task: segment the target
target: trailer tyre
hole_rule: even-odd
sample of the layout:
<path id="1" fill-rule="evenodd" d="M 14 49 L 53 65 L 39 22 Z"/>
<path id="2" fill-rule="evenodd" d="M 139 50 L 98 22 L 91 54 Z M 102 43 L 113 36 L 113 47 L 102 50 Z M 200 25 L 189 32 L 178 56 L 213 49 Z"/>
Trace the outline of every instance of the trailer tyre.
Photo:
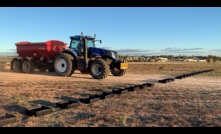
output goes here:
<path id="1" fill-rule="evenodd" d="M 15 72 L 21 72 L 21 62 L 17 59 L 13 59 L 11 63 L 11 69 Z"/>
<path id="2" fill-rule="evenodd" d="M 109 69 L 109 65 L 104 61 L 106 60 L 100 59 L 95 59 L 91 64 L 90 69 L 90 73 L 94 79 L 103 79 L 107 77 L 110 71 Z"/>
<path id="3" fill-rule="evenodd" d="M 120 70 L 112 71 L 110 72 L 115 76 L 121 76 L 125 75 L 126 71 L 127 70 L 123 70 L 119 69 Z"/>
<path id="4" fill-rule="evenodd" d="M 59 55 L 58 56 L 55 61 L 54 68 L 56 73 L 60 76 L 66 77 L 70 77 L 74 72 L 73 63 L 73 59 L 74 59 L 70 54 L 62 53 Z"/>
<path id="5" fill-rule="evenodd" d="M 24 60 L 22 63 L 22 71 L 25 73 L 32 73 L 34 70 L 34 65 L 31 61 L 27 60 Z"/>

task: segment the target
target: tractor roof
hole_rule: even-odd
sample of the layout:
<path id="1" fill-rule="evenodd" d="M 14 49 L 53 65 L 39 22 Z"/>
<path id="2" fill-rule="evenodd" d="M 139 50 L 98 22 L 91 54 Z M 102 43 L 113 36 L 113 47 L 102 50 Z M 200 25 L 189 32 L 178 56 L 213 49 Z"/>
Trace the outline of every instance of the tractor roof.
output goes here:
<path id="1" fill-rule="evenodd" d="M 72 38 L 76 39 L 83 38 L 84 39 L 85 38 L 94 39 L 94 37 L 88 36 L 76 35 L 74 36 L 70 36 L 71 39 L 74 39 Z"/>

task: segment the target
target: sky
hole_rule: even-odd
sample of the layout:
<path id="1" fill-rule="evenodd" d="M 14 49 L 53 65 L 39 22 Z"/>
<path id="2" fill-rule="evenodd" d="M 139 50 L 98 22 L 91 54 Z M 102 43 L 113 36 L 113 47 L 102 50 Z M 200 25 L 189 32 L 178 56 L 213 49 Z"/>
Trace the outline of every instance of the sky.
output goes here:
<path id="1" fill-rule="evenodd" d="M 190 55 L 203 56 L 212 55 L 221 56 L 221 7 L 0 7 L 0 52 L 16 51 L 15 43 L 20 41 L 39 42 L 43 42 L 54 39 L 62 41 L 69 44 L 70 40 L 69 36 L 79 35 L 82 31 L 83 34 L 92 36 L 96 33 L 96 38 L 102 40 L 102 44 L 96 42 L 96 47 L 105 48 L 118 51 L 120 54 L 127 55 Z"/>

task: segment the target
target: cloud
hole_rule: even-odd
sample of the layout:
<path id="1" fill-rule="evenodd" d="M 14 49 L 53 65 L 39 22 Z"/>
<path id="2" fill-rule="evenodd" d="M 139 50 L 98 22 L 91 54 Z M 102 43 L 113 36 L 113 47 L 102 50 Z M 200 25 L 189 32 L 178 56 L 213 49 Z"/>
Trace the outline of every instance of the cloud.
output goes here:
<path id="1" fill-rule="evenodd" d="M 203 48 L 164 48 L 166 49 L 162 49 L 161 51 L 166 52 L 177 52 L 175 53 L 184 52 L 186 53 L 187 52 L 191 52 L 199 50 L 203 50 Z"/>
<path id="2" fill-rule="evenodd" d="M 112 47 L 101 47 L 99 48 L 106 49 L 110 50 Z"/>
<path id="3" fill-rule="evenodd" d="M 200 51 L 204 49 L 202 48 L 166 48 L 159 51 L 162 51 L 160 52 L 173 53 L 203 53 L 203 51 Z"/>
<path id="4" fill-rule="evenodd" d="M 117 51 L 119 54 L 123 55 L 127 55 L 131 56 L 138 55 L 136 56 L 148 55 L 148 53 L 152 52 L 150 50 L 138 49 L 117 49 L 119 50 L 114 50 Z"/>
<path id="5" fill-rule="evenodd" d="M 8 49 L 2 50 L 1 48 L 0 52 L 16 52 L 18 50 L 14 49 Z"/>
<path id="6" fill-rule="evenodd" d="M 123 52 L 128 53 L 136 53 L 145 52 L 149 52 L 150 50 L 136 49 L 121 49 L 117 50 L 114 50 L 120 53 L 122 52 L 125 53 Z"/>
<path id="7" fill-rule="evenodd" d="M 122 49 L 116 50 L 119 54 L 124 55 L 134 56 L 132 55 L 140 56 L 144 55 L 146 56 L 163 55 L 206 55 L 204 54 L 208 55 L 207 53 L 209 52 L 204 51 L 204 48 L 177 48 L 173 47 L 175 48 L 167 48 L 160 50 L 156 51 L 152 50 L 140 49 Z"/>
<path id="8" fill-rule="evenodd" d="M 211 50 L 210 52 L 221 52 L 221 49 L 213 49 L 215 50 Z"/>
<path id="9" fill-rule="evenodd" d="M 135 55 L 140 56 L 144 55 L 148 56 L 155 55 L 181 55 L 179 54 L 187 55 L 204 54 L 203 48 L 167 48 L 157 51 L 142 49 L 122 49 L 116 50 L 119 54 L 132 56 Z"/>
<path id="10" fill-rule="evenodd" d="M 16 49 L 7 49 L 7 51 L 14 52 L 16 52 Z"/>
<path id="11" fill-rule="evenodd" d="M 114 50 L 116 51 L 121 55 L 136 56 L 146 56 L 157 55 L 160 53 L 152 50 L 140 49 L 120 49 L 118 50 Z"/>

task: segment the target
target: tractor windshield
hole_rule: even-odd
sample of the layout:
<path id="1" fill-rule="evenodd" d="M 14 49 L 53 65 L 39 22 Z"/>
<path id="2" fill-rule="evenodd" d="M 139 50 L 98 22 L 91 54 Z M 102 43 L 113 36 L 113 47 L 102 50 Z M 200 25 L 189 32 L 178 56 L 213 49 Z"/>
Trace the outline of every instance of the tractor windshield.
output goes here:
<path id="1" fill-rule="evenodd" d="M 94 41 L 92 39 L 88 39 L 90 40 L 87 40 L 88 46 L 89 47 L 95 47 Z"/>
<path id="2" fill-rule="evenodd" d="M 80 40 L 81 39 L 75 39 L 71 41 L 71 48 L 76 48 L 81 45 Z M 82 47 L 83 47 L 83 46 L 82 45 Z"/>
<path id="3" fill-rule="evenodd" d="M 80 39 L 72 39 L 71 43 L 70 48 L 74 48 L 79 52 L 81 52 L 82 49 L 84 49 L 84 41 L 82 42 L 81 43 Z M 87 45 L 89 45 L 86 47 L 95 47 L 94 41 L 92 39 L 88 39 L 87 41 Z"/>
<path id="4" fill-rule="evenodd" d="M 71 42 L 71 43 L 70 47 L 75 49 L 77 51 L 78 55 L 81 55 L 81 51 L 84 49 L 84 45 L 83 42 L 80 41 L 80 39 L 73 39 Z"/>

